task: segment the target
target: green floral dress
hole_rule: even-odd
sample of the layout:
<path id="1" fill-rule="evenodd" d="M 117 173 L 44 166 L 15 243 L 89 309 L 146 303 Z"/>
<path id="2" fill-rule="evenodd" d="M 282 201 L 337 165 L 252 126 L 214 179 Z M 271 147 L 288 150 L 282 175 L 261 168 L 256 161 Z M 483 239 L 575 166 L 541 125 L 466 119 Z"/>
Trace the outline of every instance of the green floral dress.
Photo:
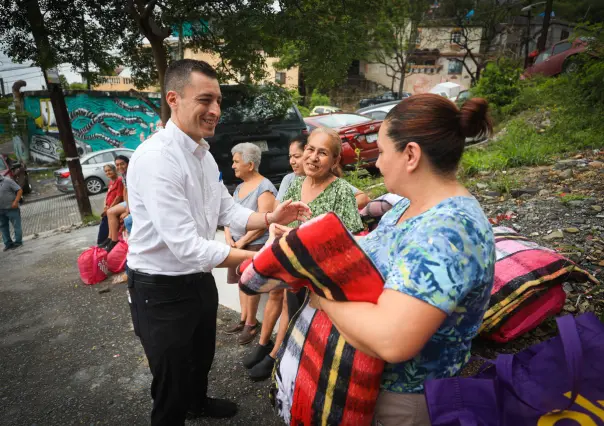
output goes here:
<path id="1" fill-rule="evenodd" d="M 358 210 L 355 197 L 351 188 L 343 179 L 339 178 L 335 180 L 309 204 L 313 218 L 329 212 L 333 212 L 337 214 L 350 232 L 355 233 L 362 231 L 364 227 Z M 301 196 L 302 186 L 305 176 L 295 178 L 291 184 L 283 198 L 285 200 L 301 201 Z M 291 227 L 296 227 L 300 225 L 300 221 L 295 221 L 288 225 Z"/>

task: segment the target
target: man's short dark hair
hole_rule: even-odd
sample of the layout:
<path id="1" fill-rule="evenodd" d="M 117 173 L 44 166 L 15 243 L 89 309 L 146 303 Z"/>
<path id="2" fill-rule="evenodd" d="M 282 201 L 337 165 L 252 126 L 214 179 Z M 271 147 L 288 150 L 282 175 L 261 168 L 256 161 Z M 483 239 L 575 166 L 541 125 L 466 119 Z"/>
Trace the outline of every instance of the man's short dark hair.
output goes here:
<path id="1" fill-rule="evenodd" d="M 129 164 L 129 158 L 126 156 L 122 155 L 118 155 L 117 157 L 116 155 L 115 161 L 120 160 L 124 161 L 127 164 Z"/>
<path id="2" fill-rule="evenodd" d="M 217 74 L 213 67 L 204 61 L 191 59 L 180 59 L 172 62 L 168 67 L 165 76 L 164 82 L 165 92 L 174 91 L 180 94 L 189 81 L 189 77 L 192 72 L 198 72 L 205 75 L 210 78 L 217 79 Z"/>

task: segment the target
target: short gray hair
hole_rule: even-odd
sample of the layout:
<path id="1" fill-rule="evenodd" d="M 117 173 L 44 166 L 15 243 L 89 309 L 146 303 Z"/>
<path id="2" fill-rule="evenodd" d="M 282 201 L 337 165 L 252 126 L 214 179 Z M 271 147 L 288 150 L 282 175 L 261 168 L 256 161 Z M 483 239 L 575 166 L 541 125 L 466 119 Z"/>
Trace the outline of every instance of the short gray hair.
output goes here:
<path id="1" fill-rule="evenodd" d="M 105 170 L 105 167 L 110 167 L 110 168 L 114 173 L 118 173 L 117 172 L 116 166 L 112 163 L 108 163 L 103 166 L 103 170 Z"/>
<path id="2" fill-rule="evenodd" d="M 262 153 L 261 149 L 256 145 L 249 142 L 241 143 L 236 145 L 232 148 L 231 152 L 233 156 L 237 153 L 241 154 L 242 159 L 244 163 L 252 163 L 254 166 L 254 170 L 257 171 L 259 170 L 259 166 L 261 161 Z"/>

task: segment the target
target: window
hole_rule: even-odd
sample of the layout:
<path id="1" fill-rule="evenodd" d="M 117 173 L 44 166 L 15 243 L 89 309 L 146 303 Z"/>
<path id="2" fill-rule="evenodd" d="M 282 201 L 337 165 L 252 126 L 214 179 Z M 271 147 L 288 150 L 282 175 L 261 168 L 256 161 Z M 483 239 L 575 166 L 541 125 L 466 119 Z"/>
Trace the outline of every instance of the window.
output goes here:
<path id="1" fill-rule="evenodd" d="M 114 158 L 111 152 L 107 152 L 105 153 L 99 154 L 92 157 L 87 161 L 86 160 L 85 164 L 101 164 L 110 163 L 114 161 Z"/>
<path id="2" fill-rule="evenodd" d="M 317 113 L 315 114 L 322 114 L 326 111 L 322 108 L 316 108 L 315 112 Z"/>
<path id="3" fill-rule="evenodd" d="M 547 52 L 542 52 L 542 53 L 538 55 L 535 61 L 535 64 L 538 64 L 546 60 L 550 55 L 550 53 L 546 51 Z"/>
<path id="4" fill-rule="evenodd" d="M 377 120 L 384 120 L 387 114 L 386 112 L 382 111 L 378 111 L 368 114 L 372 119 Z"/>
<path id="5" fill-rule="evenodd" d="M 286 73 L 284 72 L 275 71 L 275 83 L 281 84 L 285 84 L 286 80 Z"/>
<path id="6" fill-rule="evenodd" d="M 457 30 L 456 30 L 451 33 L 450 42 L 452 44 L 460 44 L 462 35 L 461 31 Z"/>
<path id="7" fill-rule="evenodd" d="M 572 46 L 573 45 L 569 42 L 562 42 L 564 43 L 560 43 L 554 46 L 552 55 L 555 55 L 563 52 L 570 49 Z"/>
<path id="8" fill-rule="evenodd" d="M 560 41 L 568 39 L 570 35 L 568 31 L 562 29 L 560 37 Z"/>
<path id="9" fill-rule="evenodd" d="M 463 64 L 460 60 L 456 59 L 452 59 L 454 60 L 449 60 L 448 67 L 448 73 L 451 74 L 462 74 L 463 68 Z"/>

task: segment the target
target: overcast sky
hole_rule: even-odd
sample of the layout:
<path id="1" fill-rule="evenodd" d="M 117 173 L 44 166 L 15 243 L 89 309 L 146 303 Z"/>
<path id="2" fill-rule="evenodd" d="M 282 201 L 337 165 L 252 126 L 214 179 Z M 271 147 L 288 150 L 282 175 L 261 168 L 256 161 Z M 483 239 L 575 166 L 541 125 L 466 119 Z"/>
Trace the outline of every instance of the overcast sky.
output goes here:
<path id="1" fill-rule="evenodd" d="M 22 64 L 18 64 L 11 61 L 12 60 L 0 51 L 0 76 L 4 81 L 4 89 L 7 94 L 11 92 L 13 83 L 17 80 L 21 79 L 27 81 L 27 86 L 23 90 L 29 91 L 34 90 L 41 90 L 45 84 L 41 69 L 37 67 L 31 67 L 15 70 L 9 70 L 12 68 L 18 68 L 29 65 L 28 63 Z M 81 74 L 71 71 L 70 65 L 61 65 L 59 68 L 59 73 L 65 75 L 69 83 L 78 82 L 82 82 Z"/>

